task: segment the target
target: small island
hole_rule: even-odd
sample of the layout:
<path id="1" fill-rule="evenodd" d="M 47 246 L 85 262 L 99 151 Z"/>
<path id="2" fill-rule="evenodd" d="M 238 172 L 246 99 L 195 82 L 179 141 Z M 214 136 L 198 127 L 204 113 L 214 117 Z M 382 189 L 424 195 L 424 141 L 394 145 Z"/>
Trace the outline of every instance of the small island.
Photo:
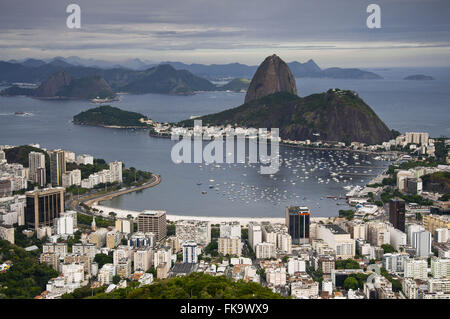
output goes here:
<path id="1" fill-rule="evenodd" d="M 245 92 L 248 88 L 250 84 L 250 80 L 249 80 L 245 78 L 236 78 L 220 87 L 218 87 L 218 90 L 228 91 L 239 92 Z"/>
<path id="2" fill-rule="evenodd" d="M 137 112 L 125 111 L 109 105 L 104 105 L 79 113 L 73 117 L 73 124 L 88 125 L 115 128 L 148 128 L 154 122 L 146 116 Z"/>
<path id="3" fill-rule="evenodd" d="M 411 75 L 404 78 L 404 80 L 434 80 L 434 78 L 433 77 L 421 74 L 414 74 L 416 75 Z"/>

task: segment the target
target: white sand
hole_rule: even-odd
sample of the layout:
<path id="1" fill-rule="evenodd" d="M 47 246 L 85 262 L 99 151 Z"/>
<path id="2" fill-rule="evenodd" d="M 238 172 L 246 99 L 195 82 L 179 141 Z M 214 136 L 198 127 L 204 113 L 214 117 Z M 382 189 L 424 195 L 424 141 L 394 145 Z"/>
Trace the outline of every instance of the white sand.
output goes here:
<path id="1" fill-rule="evenodd" d="M 285 221 L 284 215 L 283 217 L 225 217 L 203 216 L 195 216 L 177 215 L 167 214 L 166 217 L 168 221 L 188 220 L 192 220 L 209 221 L 213 224 L 219 224 L 222 222 L 239 221 L 242 226 L 247 226 L 250 221 L 260 222 L 267 221 L 273 223 L 284 223 Z M 129 214 L 135 218 L 142 212 L 137 211 L 118 209 L 100 205 L 93 205 L 92 208 L 96 208 L 100 211 L 103 211 L 102 216 L 108 216 L 110 212 L 116 213 L 116 217 L 121 218 L 126 218 Z M 329 217 L 311 217 L 312 222 L 326 221 Z"/>

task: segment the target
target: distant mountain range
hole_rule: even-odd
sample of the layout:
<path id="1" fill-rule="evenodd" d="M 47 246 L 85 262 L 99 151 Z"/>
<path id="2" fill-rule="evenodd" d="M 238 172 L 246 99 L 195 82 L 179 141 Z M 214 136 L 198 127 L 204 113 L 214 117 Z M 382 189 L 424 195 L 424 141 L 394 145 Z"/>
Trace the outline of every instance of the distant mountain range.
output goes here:
<path id="1" fill-rule="evenodd" d="M 39 82 L 44 80 L 63 67 L 72 76 L 79 77 L 95 75 L 101 76 L 113 87 L 126 79 L 133 76 L 133 72 L 147 70 L 158 65 L 149 61 L 143 61 L 139 59 L 131 59 L 119 62 L 114 62 L 92 59 L 84 59 L 74 56 L 66 58 L 61 57 L 45 60 L 32 59 L 18 60 L 10 60 L 6 62 L 0 62 L 0 81 L 13 82 Z M 214 80 L 226 78 L 246 78 L 251 79 L 256 71 L 257 65 L 251 66 L 238 63 L 204 65 L 206 64 L 187 64 L 180 62 L 166 61 L 158 64 L 169 64 L 178 70 L 186 70 L 197 76 L 203 77 L 210 80 Z M 304 63 L 294 61 L 287 64 L 295 77 L 307 77 L 357 79 L 381 79 L 382 77 L 375 73 L 354 68 L 337 68 L 337 67 L 322 69 L 311 59 Z"/>
<path id="2" fill-rule="evenodd" d="M 199 77 L 186 70 L 178 70 L 167 64 L 162 64 L 143 71 L 139 71 L 137 77 L 125 86 L 118 88 L 126 92 L 139 94 L 144 93 L 178 94 L 183 95 L 193 94 L 196 91 L 211 91 L 216 89 L 215 85 L 206 79 Z"/>
<path id="3" fill-rule="evenodd" d="M 354 68 L 339 68 L 335 67 L 322 70 L 312 59 L 311 59 L 304 63 L 294 61 L 287 64 L 295 77 L 300 78 L 304 77 L 327 78 L 360 79 L 382 79 L 382 77 L 375 73 Z M 190 65 L 179 62 L 163 62 L 172 65 L 174 68 L 187 70 L 195 74 L 209 79 L 228 78 L 252 78 L 258 67 L 259 66 L 250 66 L 238 63 L 205 65 L 201 64 L 190 64 Z"/>

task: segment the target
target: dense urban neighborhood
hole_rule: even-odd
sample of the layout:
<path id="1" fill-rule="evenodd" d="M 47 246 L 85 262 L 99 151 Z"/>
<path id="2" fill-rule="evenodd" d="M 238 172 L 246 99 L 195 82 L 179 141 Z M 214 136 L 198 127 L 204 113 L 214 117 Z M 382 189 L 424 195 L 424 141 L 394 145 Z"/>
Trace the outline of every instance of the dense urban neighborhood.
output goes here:
<path id="1" fill-rule="evenodd" d="M 160 176 L 130 167 L 119 161 L 107 162 L 87 154 L 76 154 L 68 150 L 47 150 L 38 145 L 0 146 L 0 297 L 49 299 L 82 298 L 281 298 L 318 299 L 450 299 L 450 176 L 449 139 L 431 139 L 427 133 L 407 133 L 381 145 L 369 146 L 358 143 L 339 145 L 349 152 L 364 151 L 380 152 L 380 157 L 390 161 L 389 168 L 366 185 L 348 188 L 345 198 L 349 209 L 337 209 L 334 217 L 319 217 L 314 215 L 314 209 L 304 206 L 288 206 L 278 214 L 279 218 L 250 218 L 238 217 L 220 218 L 170 215 L 164 210 L 125 211 L 98 205 L 103 198 L 118 196 L 125 192 L 158 185 Z M 311 145 L 297 145 L 304 148 L 325 147 L 325 141 Z M 188 291 L 195 287 L 195 297 Z"/>

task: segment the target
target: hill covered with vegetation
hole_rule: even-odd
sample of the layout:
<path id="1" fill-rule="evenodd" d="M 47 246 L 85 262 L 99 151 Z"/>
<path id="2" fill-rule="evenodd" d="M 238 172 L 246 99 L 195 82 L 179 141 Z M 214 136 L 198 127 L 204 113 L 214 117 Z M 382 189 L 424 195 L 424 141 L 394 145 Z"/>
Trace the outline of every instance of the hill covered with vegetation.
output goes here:
<path id="1" fill-rule="evenodd" d="M 4 240 L 0 240 L 0 263 L 9 262 L 12 264 L 11 268 L 0 274 L 0 299 L 8 298 L 15 299 L 29 299 L 38 295 L 44 290 L 49 279 L 56 277 L 58 273 L 46 264 L 40 264 L 35 254 L 24 250 L 23 248 L 11 244 Z"/>
<path id="2" fill-rule="evenodd" d="M 104 293 L 100 293 L 91 298 L 98 299 L 279 299 L 284 298 L 280 295 L 272 292 L 271 290 L 253 282 L 247 283 L 240 281 L 236 282 L 224 276 L 215 277 L 201 273 L 195 273 L 182 277 L 176 277 L 164 280 L 159 280 L 152 284 L 138 288 L 129 287 L 115 290 L 108 294 Z"/>
<path id="3" fill-rule="evenodd" d="M 436 173 L 425 175 L 421 177 L 423 182 L 423 187 L 424 191 L 433 192 L 437 192 L 443 194 L 450 194 L 450 172 L 436 172 Z"/>
<path id="4" fill-rule="evenodd" d="M 103 126 L 137 127 L 147 127 L 146 123 L 140 121 L 140 119 L 147 120 L 149 119 L 142 114 L 135 112 L 125 111 L 118 108 L 108 105 L 105 105 L 87 110 L 78 114 L 73 117 L 73 122 L 76 124 L 86 125 Z"/>
<path id="5" fill-rule="evenodd" d="M 47 181 L 50 181 L 50 158 L 47 152 L 42 149 L 27 145 L 19 146 L 7 149 L 4 149 L 6 159 L 8 163 L 17 163 L 21 164 L 25 167 L 29 167 L 29 152 L 37 152 L 41 153 L 45 155 L 46 175 Z"/>
<path id="6" fill-rule="evenodd" d="M 39 87 L 35 89 L 27 88 L 22 88 L 16 85 L 10 87 L 0 92 L 0 95 L 8 96 L 21 95 L 31 96 L 39 98 L 54 99 L 77 99 L 88 100 L 96 98 L 106 99 L 105 98 L 111 99 L 116 98 L 116 95 L 108 84 L 101 76 L 97 75 L 78 78 L 72 78 L 66 71 L 62 70 L 51 75 L 51 76 L 41 83 Z"/>
<path id="7" fill-rule="evenodd" d="M 227 90 L 235 92 L 239 92 L 242 90 L 247 90 L 250 84 L 250 80 L 249 80 L 245 78 L 238 78 L 234 79 L 222 86 L 218 87 L 218 90 L 228 91 Z"/>
<path id="8" fill-rule="evenodd" d="M 354 92 L 335 89 L 319 94 L 313 94 L 303 98 L 286 92 L 278 92 L 246 103 L 238 107 L 197 118 L 203 121 L 203 125 L 227 125 L 260 128 L 279 128 L 280 137 L 284 139 L 303 140 L 309 139 L 313 141 L 317 140 L 351 142 L 355 141 L 370 144 L 377 144 L 392 138 L 392 133 L 371 108 Z M 178 123 L 184 126 L 193 126 L 193 120 L 188 120 Z"/>
<path id="9" fill-rule="evenodd" d="M 178 70 L 167 64 L 162 64 L 144 71 L 139 72 L 134 80 L 119 89 L 124 91 L 137 94 L 152 93 L 166 94 L 187 95 L 192 94 L 196 91 L 208 91 L 215 90 L 216 86 L 209 81 L 200 77 L 194 75 L 188 71 L 184 70 Z"/>
<path id="10" fill-rule="evenodd" d="M 109 98 L 113 98 L 116 96 L 108 84 L 104 79 L 99 76 L 94 76 L 90 77 L 86 77 L 77 79 L 72 79 L 69 85 L 62 87 L 55 95 L 69 98 L 84 99 L 91 99 L 98 98 L 102 99 Z"/>

